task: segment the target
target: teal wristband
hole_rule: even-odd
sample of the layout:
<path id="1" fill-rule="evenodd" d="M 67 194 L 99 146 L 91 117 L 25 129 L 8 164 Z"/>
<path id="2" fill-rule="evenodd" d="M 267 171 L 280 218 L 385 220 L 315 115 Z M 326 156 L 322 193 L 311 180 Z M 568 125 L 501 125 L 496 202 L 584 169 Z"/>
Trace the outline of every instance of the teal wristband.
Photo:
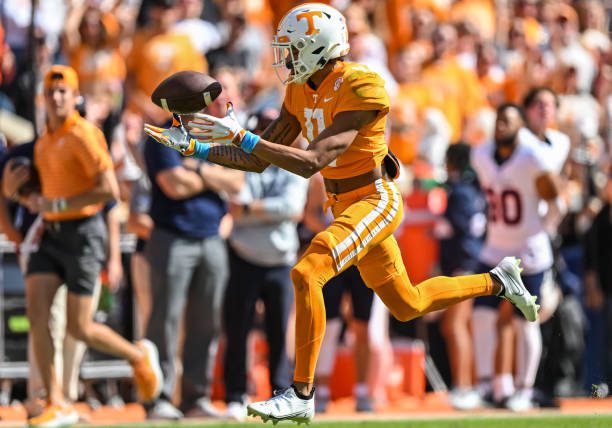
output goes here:
<path id="1" fill-rule="evenodd" d="M 252 152 L 254 148 L 258 143 L 260 139 L 260 136 L 252 133 L 248 131 L 246 131 L 246 132 L 241 143 L 240 147 L 244 152 L 248 153 L 252 153 Z"/>
<path id="2" fill-rule="evenodd" d="M 210 150 L 210 145 L 206 143 L 204 143 L 196 142 L 194 152 L 191 156 L 199 159 L 206 160 L 208 159 L 208 157 Z"/>

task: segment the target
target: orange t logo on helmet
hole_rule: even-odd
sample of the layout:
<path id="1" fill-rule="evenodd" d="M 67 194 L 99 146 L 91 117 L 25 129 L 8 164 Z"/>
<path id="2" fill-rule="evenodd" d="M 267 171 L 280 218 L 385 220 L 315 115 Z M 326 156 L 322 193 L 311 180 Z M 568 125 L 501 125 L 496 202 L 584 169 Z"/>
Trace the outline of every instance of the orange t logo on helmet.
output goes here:
<path id="1" fill-rule="evenodd" d="M 297 20 L 306 19 L 308 25 L 308 29 L 305 33 L 305 35 L 312 35 L 318 31 L 314 24 L 314 16 L 322 17 L 322 11 L 306 11 L 296 15 Z"/>

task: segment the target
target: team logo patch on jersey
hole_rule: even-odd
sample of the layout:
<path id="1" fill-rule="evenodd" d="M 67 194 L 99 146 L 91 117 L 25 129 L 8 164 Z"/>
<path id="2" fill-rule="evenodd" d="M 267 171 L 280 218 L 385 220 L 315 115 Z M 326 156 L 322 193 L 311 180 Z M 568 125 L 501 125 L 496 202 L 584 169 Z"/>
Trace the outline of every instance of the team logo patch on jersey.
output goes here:
<path id="1" fill-rule="evenodd" d="M 338 91 L 340 87 L 343 82 L 343 79 L 344 78 L 340 77 L 335 81 L 334 86 L 334 91 Z"/>

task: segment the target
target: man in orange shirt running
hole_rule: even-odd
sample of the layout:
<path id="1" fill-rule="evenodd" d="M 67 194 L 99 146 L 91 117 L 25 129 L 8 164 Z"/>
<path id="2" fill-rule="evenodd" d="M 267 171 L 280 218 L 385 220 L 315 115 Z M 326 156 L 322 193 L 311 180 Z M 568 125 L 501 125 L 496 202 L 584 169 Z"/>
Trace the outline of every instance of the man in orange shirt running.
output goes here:
<path id="1" fill-rule="evenodd" d="M 41 213 L 45 227 L 38 250 L 30 255 L 25 279 L 27 311 L 34 352 L 47 394 L 47 407 L 42 414 L 29 420 L 29 426 L 67 426 L 78 422 L 79 417 L 74 407 L 66 402 L 54 366 L 54 349 L 49 327 L 51 305 L 58 288 L 65 283 L 68 290 L 66 309 L 66 328 L 72 337 L 97 350 L 126 359 L 131 364 L 140 400 L 147 402 L 159 395 L 163 381 L 155 346 L 146 339 L 132 344 L 108 327 L 93 320 L 92 295 L 106 258 L 107 229 L 100 212 L 104 204 L 119 194 L 111 158 L 102 132 L 79 115 L 76 105 L 79 94 L 77 73 L 70 67 L 54 64 L 44 76 L 44 94 L 47 118 L 47 128 L 34 145 L 34 164 L 39 174 L 42 190 L 26 196 L 4 195 L 16 199 L 33 213 Z M 17 183 L 25 183 L 30 177 L 29 168 L 16 167 L 15 178 Z"/>
<path id="2" fill-rule="evenodd" d="M 349 49 L 345 19 L 336 9 L 320 3 L 307 3 L 288 12 L 279 25 L 274 42 L 277 71 L 289 70 L 285 98 L 280 115 L 260 137 L 246 131 L 236 120 L 230 104 L 227 116 L 220 118 L 198 113 L 188 124 L 190 135 L 180 124 L 166 130 L 145 124 L 145 131 L 160 142 L 183 153 L 229 167 L 260 172 L 271 163 L 303 177 L 309 177 L 320 170 L 323 176 L 334 221 L 315 237 L 292 271 L 296 303 L 296 363 L 293 385 L 266 401 L 248 405 L 248 414 L 260 416 L 263 420 L 309 422 L 314 415 L 314 371 L 325 329 L 325 311 L 322 289 L 326 282 L 352 265 L 356 265 L 366 285 L 374 290 L 396 318 L 406 321 L 475 296 L 496 295 L 511 300 L 531 322 L 537 318 L 538 306 L 521 281 L 518 260 L 509 256 L 489 273 L 458 277 L 436 277 L 414 286 L 410 283 L 393 233 L 403 217 L 401 196 L 393 180 L 397 175 L 397 165 L 388 151 L 384 136 L 389 100 L 381 78 L 365 66 L 343 60 Z M 310 144 L 306 150 L 289 146 L 301 131 Z"/>

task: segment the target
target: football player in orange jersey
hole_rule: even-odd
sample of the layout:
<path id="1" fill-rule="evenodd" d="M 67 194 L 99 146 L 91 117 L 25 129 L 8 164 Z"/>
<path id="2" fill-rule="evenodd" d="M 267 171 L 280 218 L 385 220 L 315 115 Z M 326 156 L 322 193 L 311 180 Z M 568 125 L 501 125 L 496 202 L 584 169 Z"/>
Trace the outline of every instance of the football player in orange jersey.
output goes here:
<path id="1" fill-rule="evenodd" d="M 253 403 L 248 406 L 248 413 L 276 423 L 282 419 L 308 423 L 314 415 L 314 371 L 325 329 L 325 313 L 322 288 L 327 281 L 352 265 L 356 265 L 365 283 L 377 293 L 396 318 L 406 321 L 472 297 L 495 294 L 510 300 L 533 322 L 537 317 L 538 306 L 521 281 L 517 259 L 508 257 L 489 273 L 459 277 L 436 277 L 414 286 L 408 278 L 397 243 L 392 234 L 401 221 L 403 204 L 394 180 L 399 168 L 388 151 L 384 133 L 390 103 L 382 79 L 363 65 L 343 61 L 349 49 L 345 19 L 336 9 L 321 3 L 307 3 L 290 10 L 280 22 L 273 44 L 277 71 L 289 70 L 285 97 L 280 115 L 260 137 L 246 131 L 236 120 L 230 104 L 226 117 L 220 118 L 198 113 L 187 124 L 189 132 L 179 124 L 166 130 L 145 124 L 145 131 L 158 141 L 188 156 L 195 156 L 224 166 L 251 171 L 263 171 L 270 163 L 307 178 L 321 170 L 329 198 L 327 204 L 335 218 L 329 227 L 315 236 L 309 247 L 292 270 L 296 303 L 296 359 L 293 385 L 266 401 Z M 301 131 L 310 144 L 305 149 L 290 146 Z"/>

